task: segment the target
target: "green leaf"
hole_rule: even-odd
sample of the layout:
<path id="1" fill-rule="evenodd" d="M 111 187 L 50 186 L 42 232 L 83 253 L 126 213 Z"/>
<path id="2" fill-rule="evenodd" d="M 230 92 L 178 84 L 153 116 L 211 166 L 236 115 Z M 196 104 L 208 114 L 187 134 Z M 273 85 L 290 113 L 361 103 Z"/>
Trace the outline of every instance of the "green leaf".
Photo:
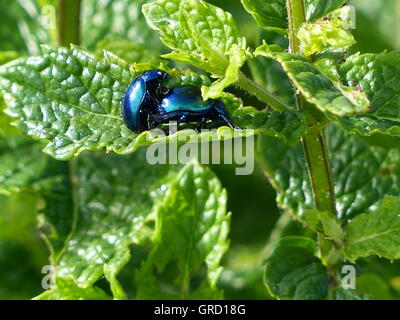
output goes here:
<path id="1" fill-rule="evenodd" d="M 344 234 L 340 224 L 338 222 L 331 214 L 327 212 L 323 212 L 316 210 L 306 210 L 304 213 L 303 220 L 307 223 L 308 227 L 314 231 L 318 231 L 322 233 L 327 239 L 332 240 L 336 242 L 340 245 L 344 242 Z"/>
<path id="2" fill-rule="evenodd" d="M 357 90 L 341 90 L 342 88 L 339 83 L 334 82 L 323 74 L 302 56 L 296 54 L 273 52 L 269 51 L 268 45 L 264 45 L 256 49 L 255 55 L 262 55 L 277 60 L 282 66 L 296 87 L 304 96 L 309 102 L 315 104 L 317 108 L 324 112 L 329 112 L 336 115 L 341 116 L 348 114 L 358 113 L 367 111 L 369 107 L 369 102 L 365 94 Z"/>
<path id="3" fill-rule="evenodd" d="M 256 58 L 248 61 L 249 66 L 254 80 L 258 83 L 262 85 L 265 89 L 278 97 L 284 101 L 287 105 L 295 107 L 295 91 L 291 82 L 287 75 L 279 63 L 272 59 L 262 57 Z"/>
<path id="4" fill-rule="evenodd" d="M 352 133 L 367 135 L 378 133 L 390 135 L 400 135 L 400 127 L 399 123 L 400 119 L 400 54 L 396 52 L 390 52 L 392 53 L 368 54 L 363 55 L 357 54 L 350 57 L 338 68 L 338 72 L 345 86 L 358 87 L 367 94 L 371 102 L 372 108 L 368 113 L 361 115 L 341 118 L 339 121 L 343 128 Z"/>
<path id="5" fill-rule="evenodd" d="M 369 214 L 363 214 L 356 217 L 346 226 L 345 233 L 347 242 L 344 249 L 346 256 L 350 261 L 354 261 L 361 257 L 365 257 L 371 255 L 377 255 L 392 260 L 400 258 L 400 250 L 398 244 L 400 241 L 400 217 L 398 213 L 400 209 L 400 198 L 396 197 L 387 197 L 375 211 Z"/>
<path id="6" fill-rule="evenodd" d="M 228 67 L 226 68 L 224 77 L 216 81 L 209 87 L 203 86 L 202 89 L 202 95 L 205 100 L 212 99 L 216 99 L 220 98 L 223 94 L 223 90 L 227 87 L 237 82 L 239 78 L 239 72 L 241 68 L 245 62 L 247 57 L 243 53 L 236 45 L 230 49 L 229 53 L 230 59 Z"/>
<path id="7" fill-rule="evenodd" d="M 193 163 L 187 165 L 172 182 L 165 197 L 157 207 L 156 230 L 153 238 L 154 246 L 147 260 L 143 263 L 136 276 L 138 287 L 137 299 L 144 299 L 212 299 L 221 298 L 221 292 L 216 288 L 216 283 L 221 272 L 220 261 L 228 246 L 227 236 L 229 231 L 230 215 L 226 213 L 226 192 L 222 187 L 216 176 L 209 170 L 204 168 L 197 164 Z"/>
<path id="8" fill-rule="evenodd" d="M 361 293 L 353 289 L 349 289 L 337 288 L 333 291 L 333 300 L 369 300 L 369 296 Z"/>
<path id="9" fill-rule="evenodd" d="M 22 131 L 36 139 L 45 140 L 47 144 L 44 151 L 56 158 L 62 160 L 70 159 L 85 150 L 99 150 L 103 148 L 120 153 L 132 152 L 138 147 L 134 145 L 135 135 L 126 128 L 121 117 L 120 105 L 125 91 L 134 74 L 130 72 L 127 65 L 109 55 L 101 60 L 77 48 L 72 49 L 45 47 L 42 55 L 38 57 L 22 58 L 0 67 L 0 88 L 4 93 L 4 97 L 8 105 L 7 112 L 11 117 L 18 119 L 17 125 Z"/>
<path id="10" fill-rule="evenodd" d="M 247 12 L 251 14 L 258 24 L 260 26 L 265 29 L 275 31 L 282 34 L 286 34 L 287 24 L 287 19 L 286 0 L 275 0 L 271 1 L 255 0 L 242 0 L 242 3 Z"/>
<path id="11" fill-rule="evenodd" d="M 270 0 L 266 1 L 260 0 L 242 0 L 242 3 L 248 13 L 249 12 L 260 26 L 265 29 L 275 31 L 282 34 L 287 34 L 288 22 L 286 4 L 286 0 Z M 305 6 L 306 20 L 311 22 L 318 18 L 325 16 L 329 13 L 339 8 L 346 3 L 346 0 L 326 0 L 322 1 L 318 0 L 305 0 L 304 4 Z"/>
<path id="12" fill-rule="evenodd" d="M 89 49 L 94 49 L 98 43 L 101 43 L 103 39 L 113 38 L 111 39 L 121 40 L 121 42 L 134 41 L 136 45 L 143 44 L 146 48 L 151 49 L 157 56 L 162 50 L 162 45 L 155 33 L 147 24 L 145 19 L 141 11 L 141 6 L 150 1 L 146 0 L 86 0 L 82 2 L 82 44 Z"/>
<path id="13" fill-rule="evenodd" d="M 328 16 L 322 19 L 319 19 L 311 23 L 304 23 L 299 30 L 297 35 L 300 41 L 302 53 L 307 57 L 327 51 L 341 51 L 343 52 L 355 43 L 354 38 L 349 30 L 345 30 L 346 23 L 349 19 L 351 10 L 350 6 L 346 6 L 333 12 Z"/>
<path id="14" fill-rule="evenodd" d="M 290 237 L 281 238 L 276 244 L 272 252 L 266 261 L 264 280 L 271 294 L 278 299 L 295 300 L 317 300 L 326 298 L 328 291 L 328 276 L 325 268 L 316 256 L 317 248 L 315 241 L 309 238 L 292 236 Z"/>
<path id="15" fill-rule="evenodd" d="M 398 195 L 400 191 L 399 179 L 400 171 L 400 151 L 396 148 L 392 149 L 375 146 L 371 146 L 360 137 L 356 136 L 350 136 L 335 126 L 329 126 L 326 132 L 328 147 L 331 158 L 333 178 L 335 182 L 335 191 L 337 200 L 336 207 L 339 219 L 348 219 L 359 214 L 373 211 L 386 195 Z M 293 146 L 288 146 L 280 140 L 264 136 L 259 138 L 258 154 L 263 165 L 265 172 L 278 192 L 277 199 L 279 206 L 290 210 L 293 214 L 301 217 L 306 209 L 313 209 L 313 198 L 309 179 L 304 157 L 304 152 L 300 143 Z"/>
<path id="16" fill-rule="evenodd" d="M 171 77 L 162 83 L 169 88 L 173 88 L 179 86 L 190 85 L 198 87 L 205 86 L 210 86 L 211 82 L 209 78 L 202 74 L 196 72 L 189 69 L 174 69 L 168 71 Z"/>
<path id="17" fill-rule="evenodd" d="M 305 131 L 305 125 L 304 120 L 301 114 L 297 112 L 286 111 L 282 112 L 275 112 L 271 113 L 264 111 L 259 111 L 252 107 L 245 107 L 236 109 L 231 112 L 232 119 L 236 125 L 245 128 L 255 130 L 255 134 L 262 134 L 282 138 L 289 143 L 297 142 L 303 135 Z"/>
<path id="18" fill-rule="evenodd" d="M 223 79 L 208 89 L 202 89 L 206 96 L 216 98 L 220 97 L 223 89 L 237 80 L 238 71 L 249 55 L 247 51 L 246 40 L 240 34 L 231 14 L 201 0 L 158 0 L 143 6 L 143 12 L 150 26 L 161 34 L 163 43 L 174 50 L 163 57 L 191 64 L 213 74 L 215 76 Z"/>
<path id="19" fill-rule="evenodd" d="M 111 300 L 112 298 L 99 288 L 93 287 L 85 288 L 81 288 L 77 286 L 72 279 L 57 279 L 56 284 L 56 288 L 48 290 L 36 297 L 32 300 Z"/>
<path id="20" fill-rule="evenodd" d="M 324 1 L 316 0 L 305 0 L 306 18 L 307 21 L 314 21 L 314 20 L 325 16 L 329 13 L 339 8 L 345 4 L 347 0 L 322 0 Z"/>
<path id="21" fill-rule="evenodd" d="M 166 141 L 186 141 L 188 134 L 192 137 L 218 140 L 251 135 L 251 132 L 233 130 L 226 127 L 220 127 L 216 133 L 210 132 L 197 137 L 197 133 L 184 131 L 168 136 L 159 136 L 149 132 L 144 132 L 139 135 L 133 133 L 126 127 L 122 119 L 120 107 L 122 98 L 129 83 L 137 74 L 135 70 L 140 69 L 141 65 L 130 66 L 118 57 L 106 52 L 104 58 L 100 59 L 77 48 L 70 49 L 46 47 L 42 56 L 38 57 L 22 58 L 0 67 L 0 88 L 4 93 L 8 107 L 6 111 L 12 117 L 18 119 L 17 126 L 28 135 L 47 143 L 44 151 L 59 160 L 68 160 L 78 155 L 85 150 L 97 151 L 105 148 L 108 152 L 113 151 L 120 154 L 129 154 L 137 150 L 139 146 Z M 265 111 L 261 112 L 251 109 L 234 110 L 241 104 L 234 103 L 224 94 L 222 99 L 231 113 L 234 113 L 233 122 L 237 117 L 245 128 L 258 129 L 257 133 L 265 133 L 277 136 L 287 136 L 289 140 L 298 139 L 304 127 L 301 117 L 297 114 L 287 114 L 270 116 Z M 198 76 L 179 80 L 187 83 L 192 81 L 206 84 L 205 80 Z M 294 120 L 285 124 L 282 119 Z M 171 72 L 175 78 L 180 72 Z"/>
<path id="22" fill-rule="evenodd" d="M 74 181 L 73 198 L 74 211 L 70 214 L 73 224 L 63 249 L 53 257 L 53 262 L 56 266 L 58 279 L 72 278 L 78 287 L 90 288 L 104 273 L 111 284 L 111 288 L 116 298 L 125 298 L 121 287 L 115 277 L 130 258 L 128 247 L 134 243 L 139 244 L 144 239 L 151 235 L 152 229 L 146 223 L 152 219 L 151 213 L 155 199 L 163 194 L 163 180 L 170 172 L 168 166 L 152 166 L 146 163 L 145 153 L 138 152 L 135 156 L 120 157 L 116 155 L 94 154 L 81 155 L 73 164 L 72 171 L 72 180 Z M 62 208 L 58 208 L 54 213 L 44 209 L 43 220 L 58 214 Z M 66 222 L 53 219 L 52 226 L 60 228 Z"/>

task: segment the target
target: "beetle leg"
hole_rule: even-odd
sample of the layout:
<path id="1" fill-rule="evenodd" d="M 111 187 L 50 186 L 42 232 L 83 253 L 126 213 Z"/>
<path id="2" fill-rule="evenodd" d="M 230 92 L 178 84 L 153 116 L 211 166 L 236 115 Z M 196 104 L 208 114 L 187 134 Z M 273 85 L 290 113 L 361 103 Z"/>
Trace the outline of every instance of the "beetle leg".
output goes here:
<path id="1" fill-rule="evenodd" d="M 179 125 L 182 123 L 185 123 L 187 118 L 186 115 L 182 115 L 177 121 L 177 129 L 179 129 Z"/>
<path id="2" fill-rule="evenodd" d="M 200 133 L 203 127 L 206 123 L 207 122 L 207 118 L 205 117 L 203 117 L 196 127 L 195 129 L 197 133 Z"/>
<path id="3" fill-rule="evenodd" d="M 219 117 L 231 128 L 236 130 L 240 130 L 243 129 L 233 124 L 225 115 L 221 114 L 219 114 Z"/>
<path id="4" fill-rule="evenodd" d="M 153 115 L 150 115 L 149 118 L 149 129 L 151 130 L 157 127 L 158 123 L 156 120 L 157 119 L 154 119 Z"/>

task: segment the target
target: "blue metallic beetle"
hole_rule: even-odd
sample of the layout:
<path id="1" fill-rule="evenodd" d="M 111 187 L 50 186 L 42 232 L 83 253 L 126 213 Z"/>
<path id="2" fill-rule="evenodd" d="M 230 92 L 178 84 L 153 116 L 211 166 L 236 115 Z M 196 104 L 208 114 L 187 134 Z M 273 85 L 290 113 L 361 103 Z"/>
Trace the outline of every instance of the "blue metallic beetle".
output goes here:
<path id="1" fill-rule="evenodd" d="M 162 92 L 163 88 L 161 85 L 162 81 L 168 78 L 169 76 L 166 72 L 159 70 L 150 70 L 133 80 L 126 91 L 123 99 L 122 110 L 122 116 L 127 127 L 134 132 L 139 133 L 148 130 L 148 119 L 150 115 L 159 103 L 159 98 Z"/>
<path id="2" fill-rule="evenodd" d="M 199 88 L 192 86 L 185 86 L 169 89 L 162 86 L 162 81 L 170 77 L 166 72 L 158 70 L 150 70 L 133 80 L 126 92 L 123 100 L 122 111 L 124 121 L 128 128 L 136 133 L 155 128 L 159 125 L 171 121 L 177 121 L 177 124 L 193 122 L 198 122 L 197 128 L 198 132 L 206 123 L 209 119 L 213 122 L 221 122 L 235 129 L 239 129 L 230 120 L 224 105 L 220 100 L 211 100 L 203 101 Z"/>

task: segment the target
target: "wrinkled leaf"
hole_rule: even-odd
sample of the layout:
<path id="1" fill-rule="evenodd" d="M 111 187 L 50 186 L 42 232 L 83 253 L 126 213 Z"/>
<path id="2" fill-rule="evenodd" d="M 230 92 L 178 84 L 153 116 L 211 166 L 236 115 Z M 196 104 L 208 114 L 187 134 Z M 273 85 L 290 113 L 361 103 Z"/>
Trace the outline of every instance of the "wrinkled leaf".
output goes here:
<path id="1" fill-rule="evenodd" d="M 360 293 L 353 289 L 350 289 L 336 288 L 333 293 L 333 300 L 369 300 L 369 298 L 367 295 Z"/>
<path id="2" fill-rule="evenodd" d="M 19 59 L 0 68 L 0 88 L 4 93 L 4 97 L 8 105 L 7 112 L 11 117 L 18 119 L 17 125 L 24 132 L 33 137 L 47 142 L 45 152 L 60 160 L 65 160 L 77 155 L 84 150 L 99 150 L 105 147 L 110 151 L 125 153 L 135 136 L 125 126 L 121 117 L 120 104 L 125 90 L 134 75 L 127 70 L 127 66 L 106 59 L 102 61 L 87 53 L 76 48 L 70 50 L 63 48 L 46 47 L 42 56 Z"/>
<path id="3" fill-rule="evenodd" d="M 350 91 L 346 90 L 341 90 L 340 84 L 334 82 L 323 74 L 302 56 L 288 53 L 271 52 L 266 44 L 256 49 L 255 54 L 265 56 L 277 60 L 282 66 L 296 87 L 304 96 L 308 101 L 316 105 L 322 111 L 331 113 L 340 116 L 364 112 L 369 109 L 369 102 L 365 94 L 355 89 Z"/>
<path id="4" fill-rule="evenodd" d="M 368 113 L 356 116 L 346 117 L 339 119 L 341 125 L 349 132 L 364 135 L 369 135 L 377 133 L 400 136 L 400 54 L 396 52 L 391 53 L 371 54 L 361 55 L 357 54 L 350 57 L 338 68 L 338 72 L 345 86 L 358 87 L 367 94 L 371 102 L 372 108 Z"/>
<path id="5" fill-rule="evenodd" d="M 121 268 L 127 263 L 129 256 L 129 244 L 138 243 L 151 234 L 151 230 L 146 225 L 146 220 L 150 215 L 155 198 L 159 197 L 162 192 L 161 186 L 163 179 L 169 172 L 168 166 L 151 166 L 147 164 L 144 153 L 138 153 L 133 157 L 125 157 L 97 154 L 83 155 L 77 159 L 73 166 L 72 177 L 74 182 L 73 197 L 74 202 L 73 227 L 63 249 L 54 260 L 57 270 L 57 278 L 72 278 L 79 287 L 88 288 L 105 273 L 117 298 L 123 298 L 122 289 L 116 281 L 116 276 Z M 57 213 L 45 210 L 44 218 Z M 62 224 L 62 221 L 51 221 L 56 226 Z"/>
<path id="6" fill-rule="evenodd" d="M 337 199 L 336 206 L 339 219 L 347 219 L 362 213 L 373 211 L 386 195 L 398 195 L 400 191 L 399 179 L 400 169 L 399 165 L 400 154 L 397 148 L 392 149 L 375 146 L 371 146 L 360 137 L 347 135 L 337 127 L 331 125 L 326 132 L 328 147 L 331 158 L 333 177 L 335 184 L 335 191 Z M 300 143 L 290 147 L 277 139 L 262 136 L 259 140 L 258 154 L 267 175 L 278 192 L 277 201 L 281 207 L 291 210 L 293 214 L 302 216 L 305 209 L 313 209 L 313 198 L 304 157 L 304 152 Z"/>
<path id="7" fill-rule="evenodd" d="M 85 288 L 81 288 L 77 286 L 72 279 L 58 279 L 56 282 L 57 287 L 53 289 L 49 289 L 33 299 L 34 300 L 111 300 L 112 298 L 107 295 L 104 291 L 99 288 L 93 287 Z"/>
<path id="8" fill-rule="evenodd" d="M 191 64 L 211 73 L 216 77 L 223 78 L 208 89 L 203 89 L 205 96 L 216 98 L 220 97 L 224 88 L 237 80 L 238 71 L 248 56 L 245 38 L 241 36 L 231 14 L 202 0 L 158 0 L 143 6 L 143 12 L 150 26 L 161 33 L 163 43 L 174 50 L 170 54 L 164 55 L 164 57 Z"/>
<path id="9" fill-rule="evenodd" d="M 323 299 L 327 296 L 328 290 L 328 276 L 325 268 L 316 256 L 317 246 L 313 239 L 302 237 L 292 237 L 282 238 L 276 243 L 274 249 L 267 259 L 265 269 L 264 280 L 271 294 L 278 299 L 293 300 L 316 300 Z"/>
<path id="10" fill-rule="evenodd" d="M 345 29 L 346 23 L 350 16 L 350 7 L 346 6 L 332 13 L 323 19 L 319 19 L 311 23 L 304 23 L 299 30 L 297 35 L 299 39 L 302 52 L 307 58 L 315 54 L 322 53 L 326 51 L 345 51 L 352 45 L 356 43 L 350 31 Z"/>
<path id="11" fill-rule="evenodd" d="M 220 261 L 228 246 L 227 234 L 229 230 L 230 214 L 226 214 L 226 192 L 221 186 L 216 176 L 210 171 L 197 164 L 188 164 L 171 183 L 165 197 L 157 207 L 156 229 L 153 239 L 154 247 L 149 256 L 139 270 L 136 279 L 138 286 L 138 299 L 189 299 L 210 299 L 221 298 L 221 292 L 216 288 L 216 283 L 221 272 Z"/>
<path id="12" fill-rule="evenodd" d="M 287 34 L 288 22 L 286 4 L 286 0 L 270 0 L 266 1 L 260 0 L 242 0 L 242 3 L 248 13 L 249 12 L 260 26 L 265 29 L 275 31 L 282 34 Z M 304 2 L 306 18 L 307 21 L 312 22 L 316 19 L 325 16 L 329 13 L 339 8 L 346 3 L 346 0 L 305 0 Z"/>
<path id="13" fill-rule="evenodd" d="M 331 214 L 327 212 L 323 212 L 316 210 L 306 210 L 304 213 L 303 219 L 311 230 L 321 232 L 327 239 L 332 240 L 341 245 L 344 240 L 344 235 L 341 226 L 337 220 Z"/>
<path id="14" fill-rule="evenodd" d="M 288 24 L 287 26 L 287 19 L 286 0 L 275 0 L 271 1 L 257 0 L 242 0 L 242 3 L 247 12 L 249 12 L 254 18 L 260 27 L 265 28 L 265 29 L 275 31 L 285 35 Z"/>
<path id="15" fill-rule="evenodd" d="M 400 258 L 400 250 L 398 245 L 400 241 L 400 199 L 397 197 L 387 197 L 375 211 L 369 214 L 363 214 L 358 216 L 347 225 L 345 231 L 346 239 L 345 252 L 346 256 L 350 261 L 354 261 L 361 257 L 365 257 L 371 255 L 377 255 L 391 260 Z"/>

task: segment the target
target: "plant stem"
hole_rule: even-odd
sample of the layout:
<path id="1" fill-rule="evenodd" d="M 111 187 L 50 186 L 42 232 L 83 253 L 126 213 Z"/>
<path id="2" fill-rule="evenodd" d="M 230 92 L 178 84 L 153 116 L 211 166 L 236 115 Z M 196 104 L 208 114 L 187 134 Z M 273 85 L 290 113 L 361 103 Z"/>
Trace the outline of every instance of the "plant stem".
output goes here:
<path id="1" fill-rule="evenodd" d="M 307 119 L 307 131 L 303 138 L 303 145 L 310 179 L 312 186 L 315 205 L 316 209 L 329 212 L 336 217 L 334 188 L 330 165 L 330 161 L 322 128 L 325 120 L 323 115 L 311 105 L 307 103 L 303 96 L 298 93 L 296 98 L 299 110 L 309 112 L 309 116 Z M 292 53 L 301 54 L 300 42 L 297 36 L 298 30 L 305 21 L 305 13 L 303 0 L 287 0 L 287 5 L 289 20 L 290 50 Z"/>
<path id="2" fill-rule="evenodd" d="M 81 0 L 60 0 L 58 10 L 58 45 L 68 47 L 72 44 L 79 45 L 80 41 L 80 16 Z"/>
<path id="3" fill-rule="evenodd" d="M 291 53 L 295 53 L 300 54 L 301 51 L 300 46 L 300 41 L 297 36 L 297 34 L 301 26 L 305 21 L 305 13 L 304 4 L 303 0 L 287 0 L 288 19 L 289 23 L 289 41 L 290 49 Z"/>
<path id="4" fill-rule="evenodd" d="M 309 176 L 311 182 L 314 200 L 314 205 L 317 210 L 328 212 L 336 217 L 335 197 L 329 156 L 323 131 L 323 125 L 325 122 L 325 116 L 312 105 L 308 103 L 300 93 L 297 93 L 296 97 L 298 109 L 309 114 L 306 121 L 307 130 L 302 140 Z M 290 49 L 291 53 L 301 54 L 301 49 L 300 42 L 297 36 L 299 29 L 305 21 L 305 13 L 303 0 L 287 0 L 287 4 L 289 25 Z M 318 233 L 319 255 L 322 261 L 327 267 L 329 273 L 331 274 L 334 267 L 329 260 L 329 255 L 333 248 L 332 243 L 324 238 L 322 234 Z"/>
<path id="5" fill-rule="evenodd" d="M 239 73 L 239 79 L 237 83 L 237 86 L 246 91 L 250 94 L 256 97 L 261 101 L 264 102 L 273 109 L 280 112 L 290 109 L 287 105 L 278 98 L 268 91 L 261 87 L 261 86 L 250 79 L 247 78 L 243 73 Z"/>

